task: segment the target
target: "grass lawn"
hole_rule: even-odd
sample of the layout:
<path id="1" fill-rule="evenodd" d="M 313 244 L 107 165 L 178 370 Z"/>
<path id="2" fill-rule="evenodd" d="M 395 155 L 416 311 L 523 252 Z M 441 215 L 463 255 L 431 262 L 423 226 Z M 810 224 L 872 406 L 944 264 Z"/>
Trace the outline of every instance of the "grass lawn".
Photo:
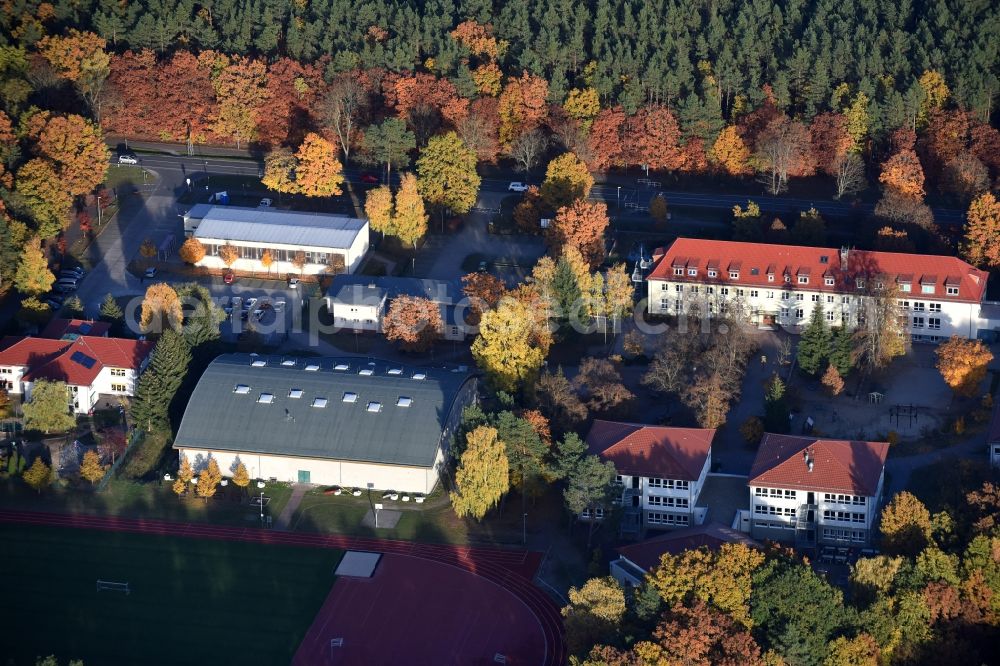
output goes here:
<path id="1" fill-rule="evenodd" d="M 331 587 L 340 551 L 44 527 L 4 525 L 0 527 L 0 544 L 9 573 L 0 604 L 0 651 L 18 664 L 34 664 L 35 656 L 53 654 L 61 660 L 82 659 L 87 666 L 127 664 L 288 664 Z M 129 582 L 130 594 L 96 590 L 96 579 Z"/>
<path id="2" fill-rule="evenodd" d="M 170 483 L 141 483 L 118 479 L 112 480 L 105 491 L 99 493 L 86 486 L 79 488 L 64 488 L 54 484 L 39 494 L 32 490 L 18 477 L 0 482 L 0 503 L 9 509 L 124 516 L 142 518 L 152 518 L 180 522 L 205 522 L 238 526 L 259 526 L 259 509 L 250 505 L 233 486 L 218 489 L 217 496 L 207 502 L 192 496 L 178 498 L 172 491 Z M 270 515 L 277 517 L 291 495 L 291 488 L 286 484 L 268 484 L 262 492 L 271 499 L 265 509 Z M 259 492 L 254 485 L 248 492 Z"/>

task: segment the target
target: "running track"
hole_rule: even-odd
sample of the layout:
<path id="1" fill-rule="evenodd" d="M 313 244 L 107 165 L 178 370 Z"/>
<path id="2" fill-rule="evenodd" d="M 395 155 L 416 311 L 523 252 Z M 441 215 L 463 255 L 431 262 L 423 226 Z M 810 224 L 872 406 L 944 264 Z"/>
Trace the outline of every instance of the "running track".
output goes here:
<path id="1" fill-rule="evenodd" d="M 540 562 L 540 554 L 528 551 L 427 544 L 339 535 L 309 534 L 193 523 L 177 523 L 152 519 L 137 519 L 109 516 L 96 516 L 0 510 L 0 523 L 101 530 L 282 545 L 326 548 L 344 550 L 362 550 L 404 555 L 453 565 L 496 583 L 516 596 L 533 612 L 542 628 L 547 647 L 544 666 L 562 666 L 567 658 L 560 612 L 551 599 L 531 582 Z"/>

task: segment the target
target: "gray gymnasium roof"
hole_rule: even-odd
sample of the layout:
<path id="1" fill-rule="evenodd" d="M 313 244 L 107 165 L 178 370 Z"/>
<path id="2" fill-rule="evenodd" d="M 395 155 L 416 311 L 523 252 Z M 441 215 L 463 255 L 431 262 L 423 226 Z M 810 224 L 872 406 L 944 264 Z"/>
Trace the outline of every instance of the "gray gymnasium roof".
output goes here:
<path id="1" fill-rule="evenodd" d="M 366 220 L 328 214 L 257 208 L 250 208 L 227 206 L 212 206 L 200 221 L 194 237 L 239 242 L 247 242 L 304 247 L 314 247 L 338 249 L 350 249 L 358 234 L 368 226 Z"/>
<path id="2" fill-rule="evenodd" d="M 435 368 L 414 368 L 395 363 L 364 358 L 309 358 L 228 354 L 214 359 L 199 381 L 187 406 L 173 447 L 190 448 L 427 467 L 432 467 L 444 426 L 461 387 L 470 377 L 468 373 Z M 369 411 L 369 403 L 380 403 L 380 411 Z M 357 395 L 354 402 L 345 402 L 347 392 Z M 400 398 L 410 398 L 410 406 L 399 406 Z M 271 402 L 260 402 L 264 394 L 272 395 Z M 316 399 L 327 399 L 322 407 Z"/>

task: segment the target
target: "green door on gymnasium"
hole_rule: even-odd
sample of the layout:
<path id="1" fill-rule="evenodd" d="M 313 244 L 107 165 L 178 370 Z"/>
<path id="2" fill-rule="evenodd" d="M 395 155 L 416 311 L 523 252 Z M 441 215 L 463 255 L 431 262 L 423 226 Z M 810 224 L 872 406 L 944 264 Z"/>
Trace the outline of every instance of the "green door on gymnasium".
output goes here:
<path id="1" fill-rule="evenodd" d="M 298 483 L 310 483 L 311 476 L 310 471 L 306 470 L 298 470 Z"/>

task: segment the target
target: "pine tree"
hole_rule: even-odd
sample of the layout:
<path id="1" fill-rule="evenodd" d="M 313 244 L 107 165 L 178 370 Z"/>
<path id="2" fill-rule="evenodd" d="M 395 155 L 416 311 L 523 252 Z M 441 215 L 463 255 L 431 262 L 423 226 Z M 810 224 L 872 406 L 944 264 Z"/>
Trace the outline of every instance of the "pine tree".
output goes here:
<path id="1" fill-rule="evenodd" d="M 842 325 L 833 334 L 833 340 L 832 349 L 829 356 L 829 363 L 837 370 L 841 377 L 846 377 L 854 366 L 854 337 L 853 333 L 846 325 Z"/>
<path id="2" fill-rule="evenodd" d="M 764 428 L 766 432 L 781 433 L 787 433 L 789 429 L 789 412 L 785 398 L 786 386 L 779 376 L 775 373 L 765 386 L 765 405 Z"/>
<path id="3" fill-rule="evenodd" d="M 832 348 L 832 333 L 826 322 L 822 303 L 818 302 L 813 309 L 809 323 L 802 333 L 797 348 L 797 360 L 800 367 L 803 371 L 811 375 L 815 375 L 821 370 L 824 360 L 830 356 Z"/>
<path id="4" fill-rule="evenodd" d="M 582 294 L 577 278 L 568 260 L 563 255 L 557 263 L 552 283 L 553 295 L 558 315 L 561 320 L 569 320 L 572 313 L 580 309 Z"/>
<path id="5" fill-rule="evenodd" d="M 185 378 L 191 358 L 191 351 L 185 339 L 179 334 L 171 330 L 166 330 L 154 349 L 148 368 L 140 378 L 135 397 L 131 406 L 131 417 L 138 427 L 151 431 L 155 428 L 167 425 L 170 403 Z"/>

